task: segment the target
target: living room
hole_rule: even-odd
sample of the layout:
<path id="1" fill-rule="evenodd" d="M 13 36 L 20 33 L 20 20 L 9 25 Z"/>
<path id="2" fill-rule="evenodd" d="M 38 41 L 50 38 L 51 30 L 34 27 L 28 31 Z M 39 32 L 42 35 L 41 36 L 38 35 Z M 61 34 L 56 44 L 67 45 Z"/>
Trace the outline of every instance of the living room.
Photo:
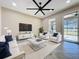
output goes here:
<path id="1" fill-rule="evenodd" d="M 60 2 L 56 0 L 57 1 L 50 0 L 44 0 L 46 1 L 40 0 L 42 1 L 34 0 L 26 0 L 28 1 L 22 0 L 18 1 L 14 0 L 8 1 L 10 0 L 0 0 L 0 39 L 4 39 L 2 38 L 7 35 L 11 35 L 12 34 L 13 39 L 9 41 L 9 46 L 11 46 L 11 47 L 8 48 L 12 49 L 13 48 L 12 52 L 11 51 L 9 52 L 13 54 L 12 55 L 8 57 L 4 58 L 7 59 L 23 59 L 21 58 L 30 59 L 54 59 L 52 58 L 57 59 L 67 59 L 71 58 L 71 59 L 75 57 L 77 59 L 79 59 L 78 55 L 79 54 L 75 52 L 78 52 L 79 47 L 78 42 L 79 44 L 79 27 L 78 25 L 79 20 L 79 1 L 77 0 L 73 1 L 75 0 L 61 0 Z M 69 20 L 66 25 L 65 27 L 65 22 L 64 20 L 68 19 L 66 20 L 74 19 L 72 20 L 76 19 L 77 21 L 76 20 L 76 25 L 72 25 L 70 26 L 72 31 L 68 32 L 68 30 L 70 30 L 68 26 L 69 26 L 68 24 Z M 38 6 L 39 5 L 43 6 L 43 2 L 44 4 L 46 3 L 45 7 L 49 9 L 44 9 L 42 6 L 41 9 L 37 7 L 40 7 Z M 69 50 L 65 51 L 67 50 L 62 50 L 62 49 L 61 45 L 65 46 L 66 49 L 70 49 Z M 66 52 L 70 52 L 68 51 L 72 52 L 70 53 L 72 54 L 68 54 L 69 56 L 67 56 L 66 57 Z M 0 41 L 2 45 L 2 43 L 6 40 L 5 39 Z M 58 35 L 59 37 L 54 38 L 51 36 L 57 36 Z M 61 52 L 60 55 L 57 55 L 57 53 L 60 52 Z M 64 51 L 65 53 L 65 54 L 63 57 L 62 55 Z M 10 42 L 14 41 L 13 40 L 17 42 L 10 43 Z M 73 54 L 73 51 L 69 51 L 73 49 L 71 48 L 73 48 L 74 52 Z M 50 54 L 53 53 L 53 50 L 54 52 L 55 50 L 54 54 Z M 35 8 L 35 10 L 33 9 L 32 11 L 32 8 Z M 75 27 L 77 27 L 78 26 L 78 27 L 78 28 L 75 29 Z M 12 47 L 12 44 L 13 45 L 15 46 Z M 75 21 L 71 22 L 74 24 L 73 22 Z M 20 50 L 20 52 L 17 51 Z M 69 57 L 71 55 L 73 55 L 70 57 Z M 77 16 L 72 16 L 75 15 Z M 57 51 L 58 51 L 59 52 L 55 52 Z M 45 2 L 47 1 L 47 3 Z M 37 3 L 38 3 L 38 5 L 37 5 Z M 36 38 L 36 42 L 35 40 Z M 75 50 L 74 48 L 75 46 Z M 73 56 L 74 54 L 75 56 Z M 1 55 L 0 57 L 2 57 Z M 75 39 L 72 39 L 73 38 Z M 63 51 L 60 51 L 61 50 Z"/>

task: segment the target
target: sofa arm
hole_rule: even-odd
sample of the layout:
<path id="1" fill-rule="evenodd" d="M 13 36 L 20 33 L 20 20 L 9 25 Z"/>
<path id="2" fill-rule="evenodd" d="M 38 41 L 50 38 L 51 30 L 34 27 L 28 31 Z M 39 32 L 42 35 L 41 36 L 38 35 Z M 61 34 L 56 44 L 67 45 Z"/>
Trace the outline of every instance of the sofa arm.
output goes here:
<path id="1" fill-rule="evenodd" d="M 62 35 L 59 35 L 57 38 L 59 43 L 60 42 L 62 41 Z"/>
<path id="2" fill-rule="evenodd" d="M 24 52 L 16 53 L 16 55 L 13 55 L 9 57 L 3 59 L 20 59 L 18 58 L 23 59 L 21 58 L 25 59 L 25 52 L 23 51 Z"/>

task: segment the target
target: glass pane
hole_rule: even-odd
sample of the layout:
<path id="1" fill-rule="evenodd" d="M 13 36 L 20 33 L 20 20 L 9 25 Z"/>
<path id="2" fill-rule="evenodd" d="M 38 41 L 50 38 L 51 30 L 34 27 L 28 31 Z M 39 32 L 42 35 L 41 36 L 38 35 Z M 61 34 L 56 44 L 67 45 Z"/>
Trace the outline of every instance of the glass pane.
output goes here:
<path id="1" fill-rule="evenodd" d="M 74 41 L 74 42 L 78 42 L 78 17 L 74 16 L 73 17 L 67 18 L 64 20 L 64 36 L 65 40 Z"/>
<path id="2" fill-rule="evenodd" d="M 49 24 L 50 27 L 50 31 L 49 29 L 50 33 L 56 32 L 56 23 L 55 19 L 51 21 L 50 22 L 50 26 Z"/>

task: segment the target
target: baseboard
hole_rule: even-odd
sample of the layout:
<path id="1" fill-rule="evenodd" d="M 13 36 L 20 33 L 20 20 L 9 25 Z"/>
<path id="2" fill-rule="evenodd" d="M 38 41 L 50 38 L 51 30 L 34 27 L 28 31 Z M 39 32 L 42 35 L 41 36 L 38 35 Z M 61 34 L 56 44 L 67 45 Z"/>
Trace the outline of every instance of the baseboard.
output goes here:
<path id="1" fill-rule="evenodd" d="M 79 42 L 76 42 L 65 40 L 64 41 L 72 43 L 79 44 Z"/>

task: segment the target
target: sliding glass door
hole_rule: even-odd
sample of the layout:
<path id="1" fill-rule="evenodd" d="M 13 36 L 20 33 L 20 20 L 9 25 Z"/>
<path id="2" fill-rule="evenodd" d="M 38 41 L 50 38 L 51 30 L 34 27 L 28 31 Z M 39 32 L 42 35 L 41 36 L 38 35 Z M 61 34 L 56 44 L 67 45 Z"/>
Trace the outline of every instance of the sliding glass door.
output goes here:
<path id="1" fill-rule="evenodd" d="M 72 13 L 70 17 L 70 14 L 68 18 L 67 15 L 65 19 L 64 17 L 64 39 L 67 41 L 75 42 L 79 42 L 79 23 L 78 25 L 79 21 L 79 15 L 77 14 L 78 15 L 73 14 Z"/>

